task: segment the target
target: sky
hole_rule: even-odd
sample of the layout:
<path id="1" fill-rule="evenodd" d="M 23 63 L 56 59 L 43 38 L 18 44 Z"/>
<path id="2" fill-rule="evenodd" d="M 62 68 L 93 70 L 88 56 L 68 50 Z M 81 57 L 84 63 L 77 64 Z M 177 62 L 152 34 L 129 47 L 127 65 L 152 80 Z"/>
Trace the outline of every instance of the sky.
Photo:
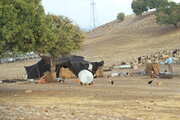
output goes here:
<path id="1" fill-rule="evenodd" d="M 51 13 L 51 14 L 67 16 L 69 18 L 76 24 L 85 29 L 89 29 L 93 27 L 93 17 L 92 6 L 90 5 L 92 2 L 92 0 L 42 0 L 42 5 L 43 5 L 46 12 L 47 13 Z M 122 12 L 126 14 L 124 15 L 128 15 L 133 13 L 131 7 L 132 0 L 94 0 L 95 4 L 95 21 L 96 27 L 109 22 L 115 20 L 118 13 Z M 180 0 L 173 0 L 171 1 L 180 2 Z"/>

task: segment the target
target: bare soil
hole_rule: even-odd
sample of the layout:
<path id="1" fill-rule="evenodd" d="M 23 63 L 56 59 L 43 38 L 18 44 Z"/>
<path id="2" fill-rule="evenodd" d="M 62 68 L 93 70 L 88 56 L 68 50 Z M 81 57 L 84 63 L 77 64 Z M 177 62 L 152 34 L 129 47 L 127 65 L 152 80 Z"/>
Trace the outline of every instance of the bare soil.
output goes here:
<path id="1" fill-rule="evenodd" d="M 94 85 L 88 86 L 80 86 L 80 84 L 75 82 L 75 79 L 71 79 L 67 80 L 63 84 L 59 83 L 39 84 L 22 82 L 12 83 L 6 83 L 0 84 L 0 120 L 33 120 L 31 119 L 40 120 L 84 120 L 142 120 L 180 120 L 179 110 L 180 112 L 180 79 L 178 78 L 164 80 L 156 78 L 154 79 L 147 77 L 133 76 L 135 77 L 100 78 L 94 80 Z M 22 62 L 5 64 L 0 64 L 0 69 L 2 74 L 0 75 L 1 81 L 3 78 L 10 79 L 18 79 L 21 75 L 25 72 L 23 66 L 26 65 L 30 65 L 38 61 L 36 60 L 31 60 Z M 122 72 L 122 70 L 117 69 L 113 72 Z M 152 80 L 153 80 L 152 85 L 147 83 Z M 110 80 L 114 81 L 113 85 L 110 84 Z"/>
<path id="2" fill-rule="evenodd" d="M 20 83 L 4 84 L 0 84 L 0 119 L 5 120 L 30 120 L 34 119 L 41 120 L 60 120 L 65 119 L 70 120 L 74 119 L 81 120 L 88 120 L 92 119 L 103 120 L 180 120 L 179 110 L 180 112 L 180 83 L 179 78 L 175 78 L 170 80 L 166 80 L 152 79 L 144 77 L 118 77 L 120 78 L 100 79 L 94 79 L 94 85 L 88 86 L 81 86 L 72 80 L 66 80 L 64 84 L 57 83 L 45 84 L 38 84 L 30 83 L 24 84 Z M 114 80 L 114 85 L 109 84 L 109 80 Z M 148 84 L 149 80 L 153 80 L 153 84 Z M 162 84 L 158 85 L 159 81 Z"/>

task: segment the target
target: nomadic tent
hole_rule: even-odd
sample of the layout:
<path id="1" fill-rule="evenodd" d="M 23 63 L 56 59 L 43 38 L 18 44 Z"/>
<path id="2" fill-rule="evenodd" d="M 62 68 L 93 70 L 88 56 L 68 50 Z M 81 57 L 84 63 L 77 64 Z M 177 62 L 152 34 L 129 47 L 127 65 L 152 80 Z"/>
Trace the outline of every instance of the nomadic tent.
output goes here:
<path id="1" fill-rule="evenodd" d="M 90 70 L 92 73 L 94 75 L 98 69 L 100 67 L 104 65 L 104 61 L 98 62 L 91 62 L 84 60 L 84 57 L 80 56 L 70 55 L 72 56 L 64 56 L 57 61 L 56 68 L 56 75 L 57 77 L 61 77 L 59 75 L 61 68 L 69 68 L 70 71 L 77 77 L 79 72 L 82 70 L 89 70 L 89 68 L 92 68 L 92 70 Z M 42 58 L 39 62 L 31 66 L 25 66 L 25 67 L 27 74 L 28 79 L 35 79 L 39 78 L 43 76 L 45 72 L 50 71 L 50 59 L 48 58 Z"/>
<path id="2" fill-rule="evenodd" d="M 174 76 L 180 76 L 180 64 L 160 64 L 159 67 L 160 69 L 160 73 L 165 73 L 166 72 L 170 73 Z"/>
<path id="3" fill-rule="evenodd" d="M 159 68 L 158 64 L 151 63 L 147 63 L 146 65 L 145 74 L 147 76 L 151 76 L 152 72 L 152 70 L 155 75 L 159 75 Z"/>
<path id="4" fill-rule="evenodd" d="M 160 74 L 163 74 L 168 73 L 172 75 L 173 76 L 180 76 L 180 58 L 176 57 L 170 57 L 166 59 L 165 62 L 161 62 L 159 66 L 160 70 Z"/>

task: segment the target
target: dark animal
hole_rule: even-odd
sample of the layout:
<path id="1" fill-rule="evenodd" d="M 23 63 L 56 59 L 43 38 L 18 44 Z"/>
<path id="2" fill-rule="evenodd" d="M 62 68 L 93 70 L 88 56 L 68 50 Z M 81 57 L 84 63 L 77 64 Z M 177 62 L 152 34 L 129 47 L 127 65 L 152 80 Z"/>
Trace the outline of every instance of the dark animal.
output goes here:
<path id="1" fill-rule="evenodd" d="M 114 81 L 111 81 L 112 86 L 114 83 Z"/>
<path id="2" fill-rule="evenodd" d="M 140 56 L 138 59 L 138 64 L 141 63 L 142 58 Z"/>
<path id="3" fill-rule="evenodd" d="M 113 85 L 115 83 L 113 82 L 115 81 L 111 80 L 108 82 Z"/>
<path id="4" fill-rule="evenodd" d="M 148 82 L 148 84 L 152 84 L 153 80 L 152 80 Z"/>
<path id="5" fill-rule="evenodd" d="M 175 50 L 174 49 L 173 54 L 176 54 L 177 52 L 177 50 Z"/>
<path id="6" fill-rule="evenodd" d="M 126 65 L 126 63 L 125 62 L 121 62 L 121 65 Z"/>

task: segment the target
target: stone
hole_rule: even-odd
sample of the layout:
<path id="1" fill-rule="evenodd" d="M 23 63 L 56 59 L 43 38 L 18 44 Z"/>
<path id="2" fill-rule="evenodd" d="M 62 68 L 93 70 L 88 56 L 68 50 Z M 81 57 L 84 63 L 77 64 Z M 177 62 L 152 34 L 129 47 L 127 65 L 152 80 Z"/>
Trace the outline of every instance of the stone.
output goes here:
<path id="1" fill-rule="evenodd" d="M 26 90 L 25 93 L 32 93 L 34 91 L 30 90 Z"/>

